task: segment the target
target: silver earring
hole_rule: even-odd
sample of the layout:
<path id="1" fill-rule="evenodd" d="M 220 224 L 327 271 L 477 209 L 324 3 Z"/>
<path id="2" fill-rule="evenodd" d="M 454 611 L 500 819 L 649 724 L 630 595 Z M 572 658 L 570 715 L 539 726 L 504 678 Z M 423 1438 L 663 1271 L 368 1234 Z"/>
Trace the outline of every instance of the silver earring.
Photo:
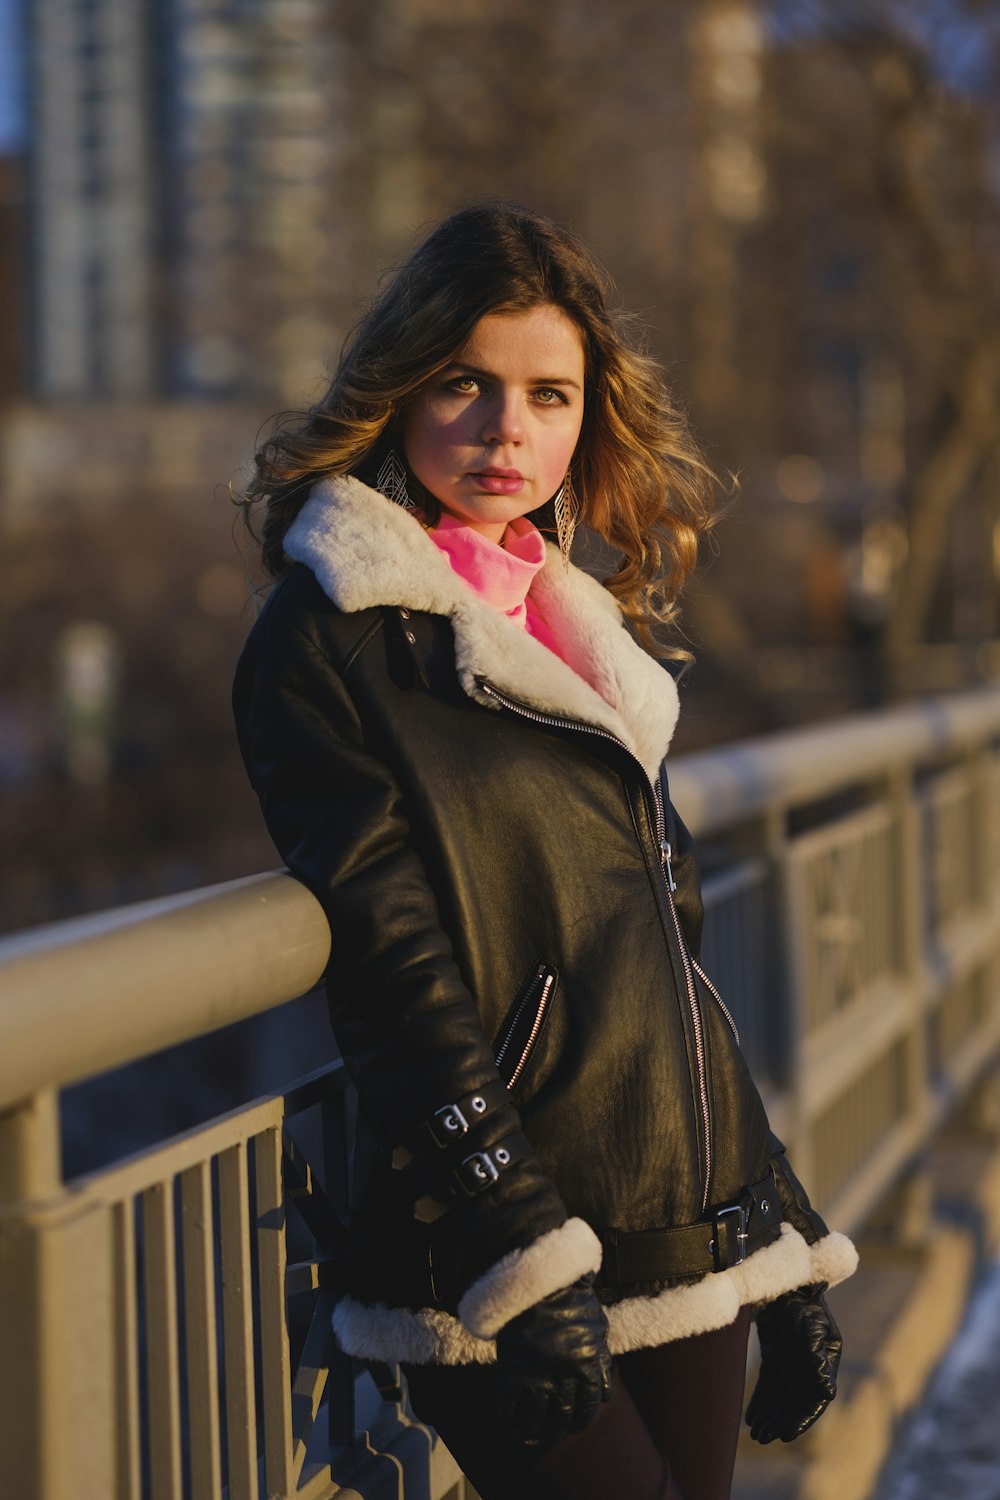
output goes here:
<path id="1" fill-rule="evenodd" d="M 559 549 L 565 566 L 569 566 L 571 549 L 578 518 L 578 508 L 575 493 L 573 489 L 571 471 L 567 470 L 564 482 L 554 499 L 553 505 Z"/>
<path id="2" fill-rule="evenodd" d="M 407 490 L 407 477 L 405 469 L 397 456 L 395 446 L 391 446 L 379 470 L 376 481 L 376 488 L 391 501 L 405 510 L 413 511 L 416 507 Z"/>

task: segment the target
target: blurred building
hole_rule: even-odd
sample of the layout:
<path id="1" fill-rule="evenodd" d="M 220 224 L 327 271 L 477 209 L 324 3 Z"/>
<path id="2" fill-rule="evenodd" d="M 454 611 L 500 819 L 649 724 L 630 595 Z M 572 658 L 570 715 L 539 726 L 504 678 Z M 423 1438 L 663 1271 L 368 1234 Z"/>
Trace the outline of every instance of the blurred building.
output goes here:
<path id="1" fill-rule="evenodd" d="M 344 62 L 327 7 L 319 0 L 261 0 L 238 17 L 224 0 L 193 5 L 180 0 L 36 0 L 30 21 L 32 248 L 35 315 L 29 379 L 33 393 L 48 401 L 128 400 L 185 395 L 228 399 L 250 394 L 298 394 L 330 347 L 343 280 L 340 177 L 345 139 Z"/>
<path id="2" fill-rule="evenodd" d="M 32 390 L 46 400 L 81 400 L 149 396 L 159 385 L 156 255 L 157 219 L 154 161 L 156 138 L 155 96 L 149 87 L 152 55 L 149 8 L 121 0 L 40 0 L 31 8 L 29 38 L 31 257 L 33 281 L 33 335 L 29 375 Z"/>
<path id="3" fill-rule="evenodd" d="M 229 398 L 260 393 L 294 400 L 314 384 L 342 330 L 345 267 L 353 241 L 346 206 L 346 173 L 350 156 L 349 68 L 344 43 L 334 23 L 336 9 L 322 0 L 262 0 L 236 19 L 229 0 L 209 0 L 200 4 L 161 4 L 158 77 L 162 127 L 160 174 L 165 317 L 163 388 L 204 396 Z"/>
<path id="4" fill-rule="evenodd" d="M 23 351 L 25 332 L 25 285 L 23 233 L 23 168 L 19 157 L 0 155 L 0 407 L 12 401 L 21 388 L 23 379 Z"/>

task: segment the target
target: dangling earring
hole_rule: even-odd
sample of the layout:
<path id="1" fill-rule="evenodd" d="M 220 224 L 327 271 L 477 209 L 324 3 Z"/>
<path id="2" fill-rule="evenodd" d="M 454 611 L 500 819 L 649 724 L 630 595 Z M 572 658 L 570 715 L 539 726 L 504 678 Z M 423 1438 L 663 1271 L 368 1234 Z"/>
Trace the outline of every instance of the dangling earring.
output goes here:
<path id="1" fill-rule="evenodd" d="M 394 444 L 389 450 L 379 470 L 376 481 L 376 488 L 394 503 L 409 511 L 415 510 L 415 505 L 407 490 L 407 477 L 405 469 L 399 459 Z"/>
<path id="2" fill-rule="evenodd" d="M 576 498 L 573 488 L 571 470 L 568 469 L 563 485 L 555 496 L 553 504 L 559 549 L 565 566 L 569 566 L 571 549 L 578 518 L 578 510 Z"/>

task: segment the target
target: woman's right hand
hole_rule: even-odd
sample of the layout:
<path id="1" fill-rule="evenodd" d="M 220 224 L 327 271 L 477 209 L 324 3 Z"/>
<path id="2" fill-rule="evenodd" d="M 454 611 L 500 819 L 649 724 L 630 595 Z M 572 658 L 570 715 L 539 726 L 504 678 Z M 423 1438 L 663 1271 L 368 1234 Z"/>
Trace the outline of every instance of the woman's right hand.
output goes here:
<path id="1" fill-rule="evenodd" d="M 571 1432 L 581 1431 L 610 1396 L 611 1357 L 607 1344 L 607 1319 L 593 1288 L 594 1275 L 588 1275 L 540 1301 L 510 1321 L 497 1334 L 497 1397 L 501 1422 L 524 1443 L 547 1449 Z"/>

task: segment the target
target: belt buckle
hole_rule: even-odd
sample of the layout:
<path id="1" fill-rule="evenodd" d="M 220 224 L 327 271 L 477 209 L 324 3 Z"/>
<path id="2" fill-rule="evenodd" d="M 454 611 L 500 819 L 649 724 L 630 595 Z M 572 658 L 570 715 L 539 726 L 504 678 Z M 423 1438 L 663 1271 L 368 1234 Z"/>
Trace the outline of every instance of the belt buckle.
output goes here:
<path id="1" fill-rule="evenodd" d="M 717 1208 L 713 1213 L 714 1238 L 711 1243 L 715 1262 L 715 1271 L 721 1271 L 742 1263 L 746 1259 L 748 1235 L 747 1229 L 752 1204 L 742 1200 Z"/>

